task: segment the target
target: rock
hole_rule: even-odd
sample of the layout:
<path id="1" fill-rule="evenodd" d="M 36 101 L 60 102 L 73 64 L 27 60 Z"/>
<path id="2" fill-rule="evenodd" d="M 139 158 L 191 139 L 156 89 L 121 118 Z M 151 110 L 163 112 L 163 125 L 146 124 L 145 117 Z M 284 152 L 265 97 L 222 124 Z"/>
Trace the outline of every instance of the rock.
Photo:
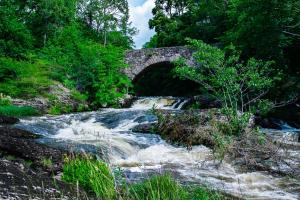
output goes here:
<path id="1" fill-rule="evenodd" d="M 0 158 L 0 198 L 3 199 L 76 199 L 88 199 L 86 193 L 81 189 L 71 185 L 65 183 L 59 180 L 55 180 L 52 178 L 39 173 L 20 163 L 10 161 Z"/>
<path id="2" fill-rule="evenodd" d="M 279 124 L 275 122 L 277 121 L 272 118 L 263 118 L 259 116 L 256 116 L 255 119 L 255 124 L 262 127 L 263 128 L 276 129 L 280 129 L 282 128 L 278 125 Z"/>
<path id="3" fill-rule="evenodd" d="M 23 99 L 12 99 L 12 104 L 18 106 L 28 106 L 33 107 L 37 109 L 41 112 L 43 113 L 47 112 L 50 107 L 54 104 L 67 105 L 71 107 L 74 111 L 78 106 L 79 102 L 73 99 L 72 96 L 72 91 L 65 87 L 60 83 L 56 82 L 55 84 L 50 86 L 47 92 L 48 96 L 52 96 L 56 99 L 52 100 L 47 99 L 49 98 L 43 97 L 39 97 L 25 100 Z"/>
<path id="4" fill-rule="evenodd" d="M 146 124 L 140 124 L 136 126 L 132 129 L 133 132 L 140 133 L 153 133 L 155 131 L 157 123 L 148 123 Z"/>
<path id="5" fill-rule="evenodd" d="M 16 106 L 29 106 L 35 108 L 40 111 L 43 112 L 45 112 L 50 106 L 49 100 L 41 97 L 42 98 L 35 98 L 27 100 L 21 99 L 12 99 L 12 104 Z"/>
<path id="6" fill-rule="evenodd" d="M 63 157 L 64 152 L 49 147 L 38 143 L 33 139 L 40 137 L 27 131 L 22 130 L 14 128 L 0 127 L 0 150 L 14 156 L 19 157 L 23 159 L 32 161 L 35 165 L 45 167 L 42 162 L 46 159 L 51 160 L 52 166 L 47 167 L 49 171 L 56 172 L 60 171 L 62 167 L 62 163 Z"/>
<path id="7" fill-rule="evenodd" d="M 220 108 L 222 107 L 222 103 L 220 101 L 216 100 L 215 100 L 204 95 L 199 95 L 191 98 L 183 107 L 183 109 L 189 108 L 189 106 L 196 103 L 200 106 L 199 109 L 207 109 L 216 108 Z"/>
<path id="8" fill-rule="evenodd" d="M 11 117 L 0 115 L 0 124 L 14 124 L 19 122 L 19 119 L 15 118 L 16 117 Z"/>
<path id="9" fill-rule="evenodd" d="M 131 95 L 127 95 L 129 94 L 125 95 L 125 97 L 120 100 L 119 103 L 120 104 L 122 108 L 131 108 L 129 107 L 133 104 L 132 103 L 138 98 Z"/>

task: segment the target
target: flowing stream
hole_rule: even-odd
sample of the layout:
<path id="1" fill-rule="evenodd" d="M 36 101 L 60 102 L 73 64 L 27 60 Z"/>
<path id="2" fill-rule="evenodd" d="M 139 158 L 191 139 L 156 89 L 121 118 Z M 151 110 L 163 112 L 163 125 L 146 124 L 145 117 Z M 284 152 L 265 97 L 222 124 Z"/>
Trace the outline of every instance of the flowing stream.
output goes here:
<path id="1" fill-rule="evenodd" d="M 204 184 L 223 191 L 230 194 L 247 199 L 295 199 L 299 199 L 300 183 L 292 178 L 286 177 L 278 177 L 262 172 L 241 172 L 229 163 L 224 162 L 220 165 L 213 157 L 211 149 L 203 146 L 194 146 L 190 151 L 183 147 L 179 147 L 168 144 L 158 135 L 154 134 L 134 133 L 130 130 L 138 124 L 154 122 L 158 119 L 149 111 L 152 107 L 177 111 L 186 103 L 186 99 L 169 97 L 149 97 L 138 99 L 131 108 L 125 109 L 103 109 L 99 111 L 57 116 L 46 116 L 29 118 L 21 120 L 16 126 L 44 136 L 39 142 L 55 147 L 86 151 L 95 154 L 104 159 L 116 168 L 121 168 L 129 181 L 134 181 L 139 180 L 154 174 L 168 172 L 172 173 L 176 179 L 183 183 L 198 184 Z"/>

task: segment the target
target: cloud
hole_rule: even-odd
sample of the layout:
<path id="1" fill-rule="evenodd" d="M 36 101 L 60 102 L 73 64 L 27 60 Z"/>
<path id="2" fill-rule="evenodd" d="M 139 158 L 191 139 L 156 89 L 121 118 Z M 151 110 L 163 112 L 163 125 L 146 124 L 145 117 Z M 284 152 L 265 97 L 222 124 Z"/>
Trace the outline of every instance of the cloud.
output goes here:
<path id="1" fill-rule="evenodd" d="M 151 12 L 155 5 L 155 0 L 148 0 L 144 1 L 138 0 L 129 0 L 130 17 L 130 21 L 132 21 L 133 26 L 137 28 L 140 31 L 137 35 L 133 37 L 136 47 L 137 49 L 141 48 L 143 44 L 149 40 L 155 33 L 155 31 L 149 29 L 148 21 L 153 17 L 152 12 Z"/>

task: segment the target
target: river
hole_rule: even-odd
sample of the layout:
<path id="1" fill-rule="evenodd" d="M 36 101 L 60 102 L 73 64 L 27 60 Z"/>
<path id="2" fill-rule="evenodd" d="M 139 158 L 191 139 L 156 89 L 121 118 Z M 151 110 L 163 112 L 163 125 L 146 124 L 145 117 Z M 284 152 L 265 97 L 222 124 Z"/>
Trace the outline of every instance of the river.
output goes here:
<path id="1" fill-rule="evenodd" d="M 242 172 L 229 163 L 224 162 L 220 165 L 213 157 L 211 149 L 204 146 L 195 146 L 190 150 L 169 144 L 158 135 L 154 134 L 134 133 L 130 130 L 135 126 L 144 123 L 154 122 L 158 119 L 148 111 L 155 105 L 156 108 L 167 109 L 176 112 L 186 103 L 185 99 L 169 97 L 147 97 L 136 100 L 130 109 L 102 109 L 98 111 L 92 112 L 54 116 L 45 116 L 22 119 L 20 123 L 15 126 L 45 136 L 38 142 L 60 148 L 65 148 L 93 153 L 106 160 L 113 168 L 118 169 L 120 168 L 129 181 L 135 181 L 148 177 L 152 174 L 163 173 L 168 172 L 172 173 L 177 180 L 183 183 L 196 184 L 204 184 L 235 196 L 242 197 L 246 199 L 271 199 L 294 200 L 299 199 L 300 183 L 296 180 L 290 177 L 282 177 L 273 175 L 263 172 Z"/>

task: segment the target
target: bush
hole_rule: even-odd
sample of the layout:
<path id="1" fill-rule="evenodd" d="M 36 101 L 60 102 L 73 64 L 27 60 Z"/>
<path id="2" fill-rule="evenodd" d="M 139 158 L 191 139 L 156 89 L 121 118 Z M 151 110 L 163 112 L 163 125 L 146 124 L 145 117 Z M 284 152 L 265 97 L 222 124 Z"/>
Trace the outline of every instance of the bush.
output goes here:
<path id="1" fill-rule="evenodd" d="M 20 106 L 22 107 L 11 105 L 7 105 L 9 106 L 0 106 L 0 115 L 3 115 L 17 117 L 30 116 L 34 116 L 39 114 L 39 111 L 36 109 L 32 107 L 28 106 Z"/>
<path id="2" fill-rule="evenodd" d="M 12 96 L 13 97 L 26 98 L 30 98 L 35 97 L 44 93 L 52 83 L 48 76 L 47 68 L 47 64 L 40 60 L 38 60 L 33 63 L 26 61 L 20 61 L 14 60 L 10 58 L 0 58 L 0 93 Z"/>
<path id="3" fill-rule="evenodd" d="M 113 199 L 116 195 L 115 184 L 114 179 L 109 168 L 107 164 L 101 161 L 91 159 L 87 157 L 82 158 L 76 158 L 72 159 L 68 158 L 65 159 L 65 163 L 63 169 L 63 173 L 62 180 L 71 183 L 78 183 L 82 187 L 88 191 L 93 192 L 101 199 Z"/>

